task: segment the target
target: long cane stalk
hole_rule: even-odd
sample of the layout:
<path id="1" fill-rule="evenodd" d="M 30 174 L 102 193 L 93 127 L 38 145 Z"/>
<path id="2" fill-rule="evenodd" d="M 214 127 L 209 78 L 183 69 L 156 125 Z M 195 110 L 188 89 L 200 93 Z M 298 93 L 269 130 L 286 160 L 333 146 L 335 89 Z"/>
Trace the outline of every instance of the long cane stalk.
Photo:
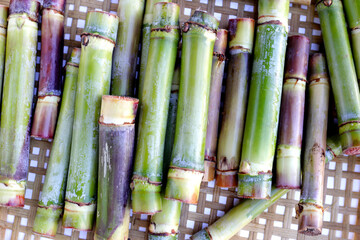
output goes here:
<path id="1" fill-rule="evenodd" d="M 5 64 L 5 54 L 6 40 L 8 23 L 7 20 L 8 16 L 8 12 L 9 8 L 7 6 L 1 5 L 0 6 L 0 100 L 1 102 L 3 83 L 4 74 Z"/>
<path id="2" fill-rule="evenodd" d="M 120 20 L 119 23 L 117 38 L 113 59 L 112 74 L 112 82 L 111 91 L 112 95 L 125 96 L 134 96 L 134 85 L 136 70 L 136 61 L 138 53 L 141 30 L 141 24 L 142 24 L 145 0 L 119 0 L 117 14 Z"/>
<path id="3" fill-rule="evenodd" d="M 147 67 L 144 80 L 144 87 L 142 90 L 142 100 L 140 103 L 140 112 L 139 129 L 132 186 L 132 208 L 135 213 L 141 213 L 152 214 L 161 211 L 161 188 L 163 159 L 167 117 L 171 87 L 171 83 L 174 71 L 175 64 L 179 39 L 179 6 L 174 3 L 157 3 L 154 7 L 154 12 L 149 52 Z"/>
<path id="4" fill-rule="evenodd" d="M 211 72 L 214 44 L 216 37 L 216 32 L 219 23 L 214 17 L 206 12 L 200 11 L 195 11 L 183 28 L 183 37 L 182 48 L 179 99 L 175 131 L 175 137 L 170 168 L 168 174 L 168 179 L 165 194 L 165 198 L 195 204 L 197 203 L 198 199 L 201 182 L 204 174 L 204 159 L 208 108 L 211 76 Z"/>
<path id="5" fill-rule="evenodd" d="M 61 92 L 61 76 L 64 34 L 64 22 L 65 0 L 45 0 L 43 5 L 41 29 L 41 50 L 40 71 L 40 75 L 38 93 L 38 98 L 34 115 L 31 136 L 44 139 L 53 140 L 58 112 L 58 103 L 60 102 Z"/>
<path id="6" fill-rule="evenodd" d="M 138 91 L 137 91 L 140 102 L 142 101 L 142 99 L 141 95 L 143 87 L 146 69 L 150 44 L 151 26 L 153 19 L 153 13 L 154 5 L 159 2 L 171 2 L 171 0 L 147 0 L 146 3 L 144 16 L 142 26 L 142 34 L 141 49 L 140 68 L 140 72 L 138 86 Z"/>
<path id="7" fill-rule="evenodd" d="M 239 205 L 235 207 L 214 223 L 208 227 L 200 231 L 191 237 L 192 240 L 226 240 L 230 239 L 238 232 L 249 223 L 258 216 L 266 209 L 272 205 L 285 194 L 290 190 L 272 188 L 271 194 L 271 198 L 267 200 L 242 200 Z"/>
<path id="8" fill-rule="evenodd" d="M 286 56 L 286 61 L 285 74 L 281 104 L 279 131 L 279 139 L 277 148 L 276 171 L 276 185 L 278 188 L 293 189 L 300 189 L 301 179 L 301 152 L 303 129 L 305 102 L 305 94 L 307 78 L 308 63 L 310 46 L 310 42 L 307 37 L 299 35 L 289 37 L 288 42 L 288 46 Z"/>
<path id="9" fill-rule="evenodd" d="M 177 235 L 178 231 L 181 212 L 181 202 L 167 199 L 165 199 L 162 194 L 162 211 L 153 215 L 150 222 L 149 229 L 148 240 L 168 240 L 177 239 Z M 178 60 L 175 68 L 171 90 L 168 114 L 167 123 L 166 135 L 165 140 L 164 153 L 163 170 L 164 178 L 162 182 L 163 186 L 162 189 L 164 193 L 167 177 L 166 175 L 168 171 L 170 163 L 174 139 L 175 135 L 176 115 L 177 111 L 178 97 L 180 74 L 180 64 Z"/>
<path id="10" fill-rule="evenodd" d="M 206 137 L 205 150 L 204 165 L 205 171 L 203 181 L 206 182 L 214 180 L 215 176 L 216 159 L 216 155 L 218 136 L 218 132 L 219 118 L 221 95 L 223 78 L 225 66 L 225 56 L 227 45 L 228 31 L 224 29 L 219 29 L 217 32 L 217 38 L 215 42 L 214 47 L 212 66 L 211 81 L 210 88 L 209 105 Z"/>
<path id="11" fill-rule="evenodd" d="M 130 185 L 133 162 L 133 156 L 135 141 L 135 119 L 139 100 L 127 97 L 107 96 L 102 97 L 101 113 L 99 123 L 99 158 L 98 181 L 98 188 L 97 211 L 95 234 L 95 239 L 103 240 L 112 239 L 128 239 L 130 216 Z"/>
<path id="12" fill-rule="evenodd" d="M 315 54 L 310 59 L 309 68 L 310 66 L 309 91 L 309 102 L 306 137 L 304 155 L 304 160 L 302 176 L 301 200 L 297 206 L 297 216 L 299 219 L 299 232 L 308 235 L 321 235 L 323 215 L 323 195 L 324 183 L 325 163 L 326 141 L 329 95 L 329 80 L 327 74 L 325 59 L 322 54 Z"/>
<path id="13" fill-rule="evenodd" d="M 101 98 L 104 95 L 109 94 L 110 86 L 112 57 L 118 26 L 118 16 L 106 12 L 96 11 L 90 11 L 87 15 L 85 26 L 81 41 L 81 54 L 75 104 L 75 111 L 69 170 L 65 200 L 65 208 L 63 220 L 63 226 L 66 228 L 73 228 L 79 230 L 91 230 L 94 218 L 96 205 L 98 153 L 98 121 L 100 112 Z"/>
<path id="14" fill-rule="evenodd" d="M 353 56 L 357 73 L 358 81 L 360 78 L 360 3 L 359 1 L 351 0 L 343 0 L 344 8 L 347 21 L 349 27 L 351 32 L 351 41 Z"/>
<path id="15" fill-rule="evenodd" d="M 8 30 L 7 38 L 4 80 L 3 97 L 1 113 L 0 138 L 0 205 L 6 206 L 23 207 L 26 182 L 28 170 L 29 159 L 30 137 L 29 133 L 30 127 L 30 119 L 34 88 L 38 24 L 38 18 L 40 6 L 39 2 L 35 0 L 12 0 L 9 7 Z"/>
<path id="16" fill-rule="evenodd" d="M 355 70 L 354 62 L 352 56 L 342 3 L 340 0 L 319 0 L 317 4 L 317 9 L 319 16 L 329 70 L 331 83 L 336 105 L 339 127 L 339 133 L 344 154 L 351 155 L 356 155 L 360 153 L 360 100 L 359 87 Z"/>
<path id="17" fill-rule="evenodd" d="M 229 42 L 230 54 L 230 58 L 228 68 L 228 74 L 226 82 L 225 100 L 223 116 L 218 145 L 217 158 L 216 180 L 216 185 L 222 187 L 237 187 L 237 176 L 240 160 L 241 149 L 245 122 L 245 118 L 248 96 L 253 44 L 254 36 L 254 31 L 255 21 L 250 18 L 229 19 L 230 44 Z"/>
<path id="18" fill-rule="evenodd" d="M 63 210 L 65 195 L 66 182 L 67 178 L 70 155 L 73 123 L 75 107 L 75 98 L 78 75 L 78 71 L 81 51 L 79 48 L 74 48 L 71 55 L 70 59 L 67 63 L 66 68 L 66 76 L 58 122 L 53 145 L 51 150 L 50 157 L 44 184 L 38 206 L 33 228 L 34 233 L 50 237 L 54 237 L 58 227 L 58 223 Z"/>
<path id="19" fill-rule="evenodd" d="M 259 11 L 258 25 L 254 50 L 254 59 L 245 127 L 240 167 L 238 177 L 239 182 L 238 191 L 238 196 L 244 198 L 253 198 L 260 199 L 269 198 L 271 193 L 272 169 L 274 156 L 275 152 L 283 81 L 284 64 L 287 41 L 289 0 L 259 0 L 258 13 Z"/>

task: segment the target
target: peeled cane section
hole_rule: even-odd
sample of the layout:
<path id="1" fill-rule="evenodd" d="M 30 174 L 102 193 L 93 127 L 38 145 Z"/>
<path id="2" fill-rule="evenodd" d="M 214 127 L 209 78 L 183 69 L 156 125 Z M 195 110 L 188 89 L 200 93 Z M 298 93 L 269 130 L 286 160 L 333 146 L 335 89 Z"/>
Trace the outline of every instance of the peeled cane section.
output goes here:
<path id="1" fill-rule="evenodd" d="M 290 190 L 272 188 L 271 194 L 271 198 L 267 200 L 244 200 L 240 202 L 240 204 L 235 207 L 214 223 L 208 227 L 200 231 L 191 237 L 192 240 L 226 240 L 230 239 L 238 232 L 249 223 L 258 216 L 266 209 L 272 205 Z"/>
<path id="2" fill-rule="evenodd" d="M 119 0 L 117 14 L 119 18 L 119 24 L 115 49 L 114 52 L 112 70 L 112 79 L 111 94 L 121 96 L 134 96 L 134 86 L 136 70 L 136 61 L 138 53 L 142 22 L 145 3 L 145 0 Z"/>
<path id="3" fill-rule="evenodd" d="M 279 139 L 277 148 L 276 171 L 276 185 L 278 188 L 293 189 L 300 189 L 301 179 L 301 151 L 303 131 L 303 127 L 305 103 L 305 93 L 307 80 L 308 60 L 309 58 L 310 42 L 307 37 L 299 35 L 295 35 L 290 37 L 289 36 L 286 58 L 285 74 L 281 104 L 279 131 Z"/>
<path id="4" fill-rule="evenodd" d="M 39 201 L 33 228 L 33 233 L 49 237 L 55 237 L 60 217 L 63 211 L 65 195 L 65 189 L 67 180 L 70 155 L 75 104 L 75 98 L 81 49 L 77 48 L 74 48 L 71 54 L 70 60 L 66 63 L 66 72 L 65 83 L 62 98 L 62 102 L 59 114 L 59 118 L 52 148 L 46 174 L 44 185 L 42 189 L 42 193 Z"/>
<path id="5" fill-rule="evenodd" d="M 38 15 L 40 6 L 39 2 L 32 0 L 21 1 L 19 0 L 12 0 L 9 7 L 8 30 L 6 49 L 3 97 L 1 112 L 0 141 L 0 205 L 5 206 L 23 207 L 25 190 L 29 161 L 29 152 L 30 138 L 29 134 L 31 109 L 33 97 L 35 74 L 38 22 Z"/>
<path id="6" fill-rule="evenodd" d="M 336 106 L 339 128 L 339 133 L 344 154 L 349 155 L 356 155 L 360 153 L 360 100 L 359 87 L 358 83 L 348 35 L 342 3 L 340 0 L 322 0 L 317 2 L 317 10 L 319 14 L 320 22 L 329 70 L 331 83 Z"/>
<path id="7" fill-rule="evenodd" d="M 132 186 L 132 208 L 135 213 L 153 214 L 157 212 L 161 211 L 161 188 L 164 147 L 168 109 L 171 90 L 171 84 L 173 76 L 179 39 L 179 6 L 174 3 L 157 3 L 154 7 L 154 15 L 150 43 L 149 58 L 144 80 L 144 87 L 142 90 L 142 101 L 140 104 L 140 111 L 139 128 Z"/>
<path id="8" fill-rule="evenodd" d="M 329 81 L 327 73 L 326 64 L 324 56 L 318 53 L 311 57 L 309 65 L 310 69 L 309 88 L 309 105 L 304 155 L 304 161 L 302 175 L 302 184 L 300 202 L 296 207 L 297 215 L 299 219 L 299 233 L 315 236 L 321 234 L 323 217 L 323 195 L 324 183 L 325 161 L 326 139 L 329 99 Z"/>
<path id="9" fill-rule="evenodd" d="M 242 198 L 267 199 L 270 198 L 271 191 L 272 171 L 274 157 L 276 148 L 277 135 L 283 80 L 284 64 L 287 40 L 289 4 L 289 0 L 259 0 L 258 7 L 259 16 L 254 51 L 254 57 L 246 119 L 241 158 L 238 177 L 238 196 Z"/>
<path id="10" fill-rule="evenodd" d="M 140 67 L 138 87 L 138 88 L 137 92 L 140 103 L 142 101 L 142 97 L 141 95 L 143 87 L 143 83 L 144 81 L 146 68 L 148 57 L 150 43 L 151 27 L 153 19 L 153 13 L 154 5 L 159 2 L 171 2 L 171 0 L 147 0 L 146 2 L 145 11 L 142 24 L 142 33 L 141 48 Z"/>
<path id="11" fill-rule="evenodd" d="M 162 211 L 152 215 L 149 227 L 148 240 L 158 240 L 177 239 L 180 218 L 181 212 L 181 205 L 182 203 L 178 201 L 165 199 L 162 193 Z M 177 108 L 178 100 L 179 80 L 180 66 L 180 59 L 177 59 L 176 67 L 175 68 L 171 90 L 168 114 L 167 121 L 167 125 L 164 150 L 164 155 L 163 168 L 164 178 L 162 182 L 162 192 L 164 193 L 165 188 L 167 179 L 167 174 L 169 167 L 171 158 L 171 154 L 175 135 L 175 129 Z"/>
<path id="12" fill-rule="evenodd" d="M 344 8 L 348 26 L 350 29 L 351 33 L 351 37 L 352 51 L 355 64 L 355 69 L 356 67 L 358 82 L 360 78 L 360 3 L 359 1 L 349 0 L 343 0 Z"/>
<path id="13" fill-rule="evenodd" d="M 187 203 L 196 204 L 198 200 L 200 186 L 204 173 L 204 159 L 208 109 L 213 51 L 217 28 L 219 23 L 214 17 L 206 12 L 196 10 L 189 20 L 184 24 L 181 61 L 180 86 L 178 108 L 175 131 L 175 137 L 167 183 L 165 194 L 165 198 L 181 201 Z"/>
<path id="14" fill-rule="evenodd" d="M 75 110 L 72 139 L 68 180 L 66 188 L 65 205 L 63 224 L 64 228 L 73 228 L 79 230 L 91 230 L 93 223 L 96 208 L 98 153 L 98 122 L 100 113 L 101 97 L 108 94 L 110 89 L 111 69 L 112 57 L 117 31 L 119 21 L 117 16 L 106 12 L 96 11 L 90 11 L 87 15 L 84 31 L 82 35 L 81 48 L 81 54 L 75 104 Z"/>
<path id="15" fill-rule="evenodd" d="M 216 155 L 218 136 L 219 115 L 220 111 L 220 106 L 222 85 L 226 59 L 225 55 L 227 46 L 228 35 L 228 31 L 224 29 L 219 29 L 217 32 L 217 38 L 215 42 L 213 54 L 212 68 L 210 89 L 209 104 L 208 117 L 206 139 L 205 150 L 204 165 L 205 171 L 203 181 L 206 182 L 214 180 L 215 176 L 216 159 Z"/>
<path id="16" fill-rule="evenodd" d="M 225 98 L 222 123 L 219 138 L 217 154 L 216 185 L 220 187 L 234 187 L 238 186 L 237 177 L 239 165 L 244 127 L 248 96 L 249 84 L 251 69 L 251 64 L 254 36 L 254 29 L 255 23 L 254 19 L 248 18 L 229 19 L 229 30 L 230 36 L 229 49 L 230 57 L 228 67 L 228 74 L 226 82 Z"/>
<path id="17" fill-rule="evenodd" d="M 8 16 L 8 12 L 9 8 L 7 6 L 1 5 L 0 6 L 0 100 L 1 102 L 3 83 L 4 74 L 5 62 L 5 50 L 6 44 L 7 28 L 8 24 L 7 20 Z"/>
<path id="18" fill-rule="evenodd" d="M 135 119 L 138 106 L 138 99 L 127 97 L 119 97 L 106 95 L 102 97 L 102 101 L 99 125 L 99 158 L 98 181 L 98 190 L 97 209 L 95 233 L 95 239 L 128 239 L 130 215 L 130 184 L 132 171 L 135 134 Z"/>

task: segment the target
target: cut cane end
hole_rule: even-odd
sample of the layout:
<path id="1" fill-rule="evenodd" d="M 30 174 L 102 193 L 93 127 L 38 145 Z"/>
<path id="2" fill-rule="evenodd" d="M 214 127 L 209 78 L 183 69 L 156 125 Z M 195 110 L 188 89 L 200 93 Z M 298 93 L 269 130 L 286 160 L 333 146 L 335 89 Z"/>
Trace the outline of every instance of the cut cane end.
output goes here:
<path id="1" fill-rule="evenodd" d="M 216 163 L 214 161 L 210 161 L 206 160 L 204 162 L 204 166 L 205 170 L 204 177 L 202 180 L 204 182 L 209 182 L 214 180 L 215 178 L 215 171 Z"/>
<path id="2" fill-rule="evenodd" d="M 34 234 L 46 237 L 54 238 L 56 234 L 58 226 L 58 223 L 63 209 L 62 208 L 40 207 L 40 205 L 37 209 L 36 216 L 34 221 L 33 232 Z"/>
<path id="3" fill-rule="evenodd" d="M 91 231 L 93 226 L 95 215 L 96 204 L 92 203 L 86 205 L 82 205 L 65 200 L 64 214 L 63 219 L 63 226 L 61 227 L 65 228 L 74 229 L 80 231 Z"/>
<path id="4" fill-rule="evenodd" d="M 144 214 L 153 215 L 161 211 L 162 207 L 161 194 L 161 184 L 155 183 L 151 183 L 146 179 L 134 178 L 131 184 L 132 192 L 132 205 L 133 213 L 140 214 Z"/>
<path id="5" fill-rule="evenodd" d="M 168 179 L 166 188 L 165 193 L 165 198 L 168 199 L 178 201 L 189 204 L 197 204 L 198 200 L 201 182 L 204 174 L 203 172 L 187 169 L 178 168 L 170 167 L 168 175 Z"/>
<path id="6" fill-rule="evenodd" d="M 192 240 L 212 240 L 212 238 L 210 234 L 208 232 L 206 227 L 205 229 L 203 229 L 198 232 L 189 238 Z"/>
<path id="7" fill-rule="evenodd" d="M 251 175 L 239 173 L 238 176 L 238 191 L 237 195 L 239 198 L 256 199 L 270 199 L 271 196 L 272 174 L 267 174 Z"/>
<path id="8" fill-rule="evenodd" d="M 351 122 L 347 122 L 340 125 L 339 130 L 341 145 L 343 149 L 343 154 L 350 155 L 348 156 L 355 155 L 359 155 L 360 153 L 360 121 L 349 121 Z"/>
<path id="9" fill-rule="evenodd" d="M 178 239 L 177 234 L 173 234 L 165 235 L 162 234 L 160 235 L 149 232 L 148 235 L 148 240 L 176 240 Z"/>
<path id="10" fill-rule="evenodd" d="M 149 226 L 149 240 L 168 240 L 177 239 L 177 230 L 172 227 L 172 225 L 166 224 L 157 224 L 153 222 L 151 222 Z"/>
<path id="11" fill-rule="evenodd" d="M 229 188 L 234 188 L 238 186 L 237 172 L 236 171 L 226 172 L 217 171 L 216 178 L 216 184 L 218 187 Z"/>
<path id="12" fill-rule="evenodd" d="M 58 104 L 60 101 L 60 96 L 45 96 L 38 98 L 34 116 L 33 124 L 31 133 L 31 137 L 40 138 L 46 140 L 52 140 L 54 136 L 58 111 Z"/>
<path id="13" fill-rule="evenodd" d="M 24 207 L 25 191 L 26 181 L 18 181 L 10 179 L 2 179 L 0 182 L 0 206 L 9 207 L 18 207 L 20 208 Z"/>
<path id="14" fill-rule="evenodd" d="M 320 235 L 322 231 L 323 219 L 323 209 L 311 204 L 312 205 L 306 204 L 299 204 L 299 210 L 300 208 L 299 217 L 299 225 L 298 232 L 305 235 L 313 236 Z"/>

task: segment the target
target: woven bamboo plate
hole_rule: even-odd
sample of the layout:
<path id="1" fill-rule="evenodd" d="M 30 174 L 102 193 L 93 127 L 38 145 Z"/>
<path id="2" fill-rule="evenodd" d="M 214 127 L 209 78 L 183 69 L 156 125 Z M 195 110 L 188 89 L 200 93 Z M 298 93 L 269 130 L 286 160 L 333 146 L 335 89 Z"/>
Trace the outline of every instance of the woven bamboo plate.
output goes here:
<path id="1" fill-rule="evenodd" d="M 233 240 L 250 239 L 360 239 L 360 158 L 352 157 L 340 157 L 327 165 L 325 184 L 325 206 L 323 234 L 318 237 L 306 237 L 297 234 L 297 222 L 294 207 L 300 197 L 300 191 L 290 192 L 232 238 Z M 6 208 L 0 208 L 0 240 L 13 240 L 20 239 L 33 240 L 45 239 L 32 234 L 32 228 L 39 196 L 45 176 L 48 159 L 51 147 L 51 143 L 32 139 L 31 144 L 30 164 L 26 194 L 25 205 L 24 209 Z M 223 215 L 235 204 L 240 200 L 234 198 L 236 189 L 226 189 L 214 187 L 214 182 L 202 184 L 198 205 L 184 205 L 181 218 L 179 239 L 187 239 L 194 233 L 207 226 Z M 181 6 L 181 21 L 186 20 L 195 9 L 201 9 L 213 13 L 220 21 L 221 28 L 227 27 L 228 18 L 243 17 L 256 17 L 256 0 L 174 0 Z M 99 9 L 116 12 L 118 0 L 67 0 L 65 26 L 65 37 L 64 60 L 73 47 L 80 47 L 80 35 L 85 24 L 85 17 L 88 10 Z M 308 7 L 292 4 L 290 10 L 290 34 L 304 34 L 310 38 L 312 51 L 319 51 L 322 42 L 319 22 L 314 5 Z M 149 219 L 148 215 L 132 215 L 131 222 L 130 239 L 135 240 L 146 239 Z M 63 230 L 60 225 L 55 239 L 92 239 L 92 233 Z M 0 3 L 8 5 L 9 1 L 0 0 Z M 40 43 L 37 49 L 40 50 Z"/>

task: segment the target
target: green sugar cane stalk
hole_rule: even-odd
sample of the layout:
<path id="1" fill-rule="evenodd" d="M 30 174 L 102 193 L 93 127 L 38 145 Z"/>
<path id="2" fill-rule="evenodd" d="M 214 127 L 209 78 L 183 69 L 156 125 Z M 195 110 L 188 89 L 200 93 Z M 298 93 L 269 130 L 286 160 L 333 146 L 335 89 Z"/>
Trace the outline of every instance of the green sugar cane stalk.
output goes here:
<path id="1" fill-rule="evenodd" d="M 272 169 L 274 156 L 276 148 L 276 142 L 279 117 L 283 78 L 285 54 L 287 42 L 289 4 L 289 0 L 259 0 L 258 10 L 259 15 L 254 52 L 254 58 L 245 126 L 241 158 L 238 177 L 239 184 L 238 189 L 238 196 L 244 198 L 251 198 L 260 199 L 269 198 L 271 193 Z"/>
<path id="2" fill-rule="evenodd" d="M 326 145 L 326 154 L 325 152 L 326 163 L 327 163 L 333 160 L 340 155 L 341 155 L 342 151 L 342 148 L 340 138 L 338 135 L 334 135 L 332 136 L 327 138 Z"/>
<path id="3" fill-rule="evenodd" d="M 224 108 L 223 116 L 219 139 L 217 155 L 216 185 L 220 187 L 237 187 L 237 176 L 240 160 L 241 149 L 245 122 L 245 118 L 248 96 L 251 65 L 255 23 L 254 19 L 247 18 L 229 19 L 230 42 L 229 41 L 230 55 L 226 84 Z"/>
<path id="4" fill-rule="evenodd" d="M 317 6 L 326 54 L 327 61 L 329 68 L 330 77 L 333 93 L 335 100 L 337 112 L 339 128 L 339 133 L 344 154 L 349 155 L 356 155 L 360 153 L 360 101 L 359 86 L 357 80 L 354 62 L 352 56 L 342 3 L 340 0 L 318 0 Z"/>
<path id="5" fill-rule="evenodd" d="M 80 60 L 75 105 L 75 110 L 72 139 L 69 170 L 67 185 L 66 189 L 63 225 L 66 228 L 72 228 L 80 230 L 91 230 L 92 228 L 96 207 L 98 152 L 98 121 L 100 112 L 101 98 L 104 95 L 109 94 L 110 86 L 112 57 L 118 26 L 118 18 L 116 15 L 100 11 L 90 11 L 87 15 L 84 31 L 82 35 L 81 48 L 81 56 Z"/>
<path id="6" fill-rule="evenodd" d="M 306 135 L 302 176 L 302 184 L 300 202 L 296 207 L 297 215 L 299 219 L 299 233 L 313 236 L 321 234 L 323 218 L 323 193 L 324 185 L 325 163 L 326 140 L 329 99 L 329 89 L 330 89 L 325 60 L 324 56 L 318 53 L 313 55 L 310 59 L 309 67 L 310 72 L 309 85 L 309 104 L 306 131 Z"/>
<path id="7" fill-rule="evenodd" d="M 48 140 L 52 140 L 54 136 L 58 112 L 58 104 L 61 98 L 62 78 L 62 66 L 64 37 L 64 20 L 65 0 L 45 0 L 43 4 L 41 30 L 41 48 L 40 69 L 39 78 L 38 97 L 34 115 L 31 133 L 31 136 Z"/>
<path id="8" fill-rule="evenodd" d="M 114 239 L 128 239 L 130 216 L 130 185 L 133 162 L 133 157 L 135 138 L 135 119 L 138 106 L 138 99 L 127 97 L 122 97 L 106 95 L 102 97 L 102 101 L 99 125 L 99 154 L 98 187 L 97 210 L 95 233 L 95 239 L 101 240 Z"/>
<path id="9" fill-rule="evenodd" d="M 5 51 L 6 43 L 7 29 L 8 21 L 7 23 L 8 13 L 8 7 L 3 5 L 0 5 L 0 102 L 1 102 L 3 83 L 4 74 L 5 62 Z"/>
<path id="10" fill-rule="evenodd" d="M 279 139 L 277 148 L 276 171 L 276 185 L 278 188 L 293 189 L 300 189 L 301 183 L 301 152 L 303 129 L 305 102 L 305 94 L 307 78 L 308 63 L 310 46 L 310 42 L 307 37 L 300 35 L 296 35 L 289 37 L 286 58 L 285 74 L 281 104 L 279 131 Z"/>
<path id="11" fill-rule="evenodd" d="M 191 237 L 192 240 L 229 240 L 239 231 L 262 213 L 266 209 L 272 205 L 290 190 L 272 188 L 271 198 L 267 200 L 251 200 L 247 199 L 240 202 L 240 204 L 235 207 L 214 223 L 208 227 L 200 231 Z"/>
<path id="12" fill-rule="evenodd" d="M 225 55 L 227 46 L 228 31 L 224 29 L 219 29 L 217 32 L 217 38 L 214 45 L 211 79 L 210 89 L 209 104 L 208 117 L 206 139 L 205 149 L 204 164 L 204 169 L 205 171 L 203 181 L 206 182 L 213 181 L 215 177 L 216 154 L 218 137 L 218 133 L 219 117 L 222 85 L 226 59 Z"/>
<path id="13" fill-rule="evenodd" d="M 1 113 L 0 138 L 0 205 L 5 206 L 23 207 L 27 174 L 28 172 L 30 140 L 29 132 L 30 124 L 30 119 L 34 88 L 38 25 L 38 17 L 40 6 L 39 2 L 32 0 L 12 0 L 9 7 L 8 30 L 6 48 L 3 97 Z"/>
<path id="14" fill-rule="evenodd" d="M 54 137 L 54 142 L 52 147 L 44 184 L 38 206 L 33 228 L 34 233 L 49 237 L 55 237 L 60 217 L 63 211 L 66 183 L 70 156 L 72 132 L 75 106 L 75 98 L 81 49 L 77 48 L 74 48 L 69 61 L 67 61 L 65 82 L 56 133 Z"/>
<path id="15" fill-rule="evenodd" d="M 117 15 L 120 17 L 116 44 L 113 57 L 112 76 L 111 94 L 121 96 L 134 96 L 134 85 L 136 70 L 136 61 L 138 53 L 141 30 L 141 25 L 143 18 L 145 0 L 119 0 Z"/>
<path id="16" fill-rule="evenodd" d="M 140 103 L 140 109 L 139 128 L 132 186 L 132 204 L 133 212 L 137 213 L 154 214 L 161 211 L 161 189 L 163 158 L 166 128 L 167 118 L 171 88 L 171 83 L 173 76 L 179 39 L 179 6 L 174 3 L 157 3 L 154 7 L 154 12 L 151 35 L 149 55 L 149 63 L 146 70 L 142 92 L 142 100 Z"/>
<path id="17" fill-rule="evenodd" d="M 184 23 L 181 61 L 179 98 L 175 132 L 175 137 L 167 183 L 165 194 L 165 198 L 193 204 L 197 204 L 202 177 L 204 174 L 204 158 L 209 98 L 213 52 L 214 43 L 216 38 L 216 32 L 219 22 L 211 15 L 206 12 L 200 11 L 195 11 L 188 22 Z"/>
<path id="18" fill-rule="evenodd" d="M 343 0 L 344 8 L 347 21 L 349 27 L 351 32 L 351 40 L 352 49 L 358 80 L 360 79 L 360 3 L 359 1 L 349 0 Z"/>
<path id="19" fill-rule="evenodd" d="M 173 240 L 177 239 L 177 235 L 178 231 L 181 212 L 181 202 L 172 200 L 165 199 L 162 194 L 162 211 L 153 215 L 150 222 L 149 228 L 148 239 L 151 240 Z M 172 150 L 175 134 L 176 115 L 177 111 L 180 71 L 180 59 L 178 59 L 174 72 L 172 85 L 171 90 L 168 114 L 165 140 L 164 153 L 163 170 L 163 174 L 164 178 L 162 182 L 163 186 L 163 191 L 165 190 L 164 186 L 166 186 L 166 175 L 168 171 L 170 163 Z"/>
<path id="20" fill-rule="evenodd" d="M 146 68 L 148 57 L 150 42 L 151 29 L 151 25 L 153 20 L 153 13 L 154 5 L 159 2 L 171 2 L 171 0 L 147 0 L 146 2 L 144 18 L 143 17 L 142 30 L 141 50 L 140 65 L 140 72 L 138 86 L 138 91 L 137 91 L 140 102 L 142 101 L 142 99 L 141 95 L 143 87 L 145 75 Z"/>

